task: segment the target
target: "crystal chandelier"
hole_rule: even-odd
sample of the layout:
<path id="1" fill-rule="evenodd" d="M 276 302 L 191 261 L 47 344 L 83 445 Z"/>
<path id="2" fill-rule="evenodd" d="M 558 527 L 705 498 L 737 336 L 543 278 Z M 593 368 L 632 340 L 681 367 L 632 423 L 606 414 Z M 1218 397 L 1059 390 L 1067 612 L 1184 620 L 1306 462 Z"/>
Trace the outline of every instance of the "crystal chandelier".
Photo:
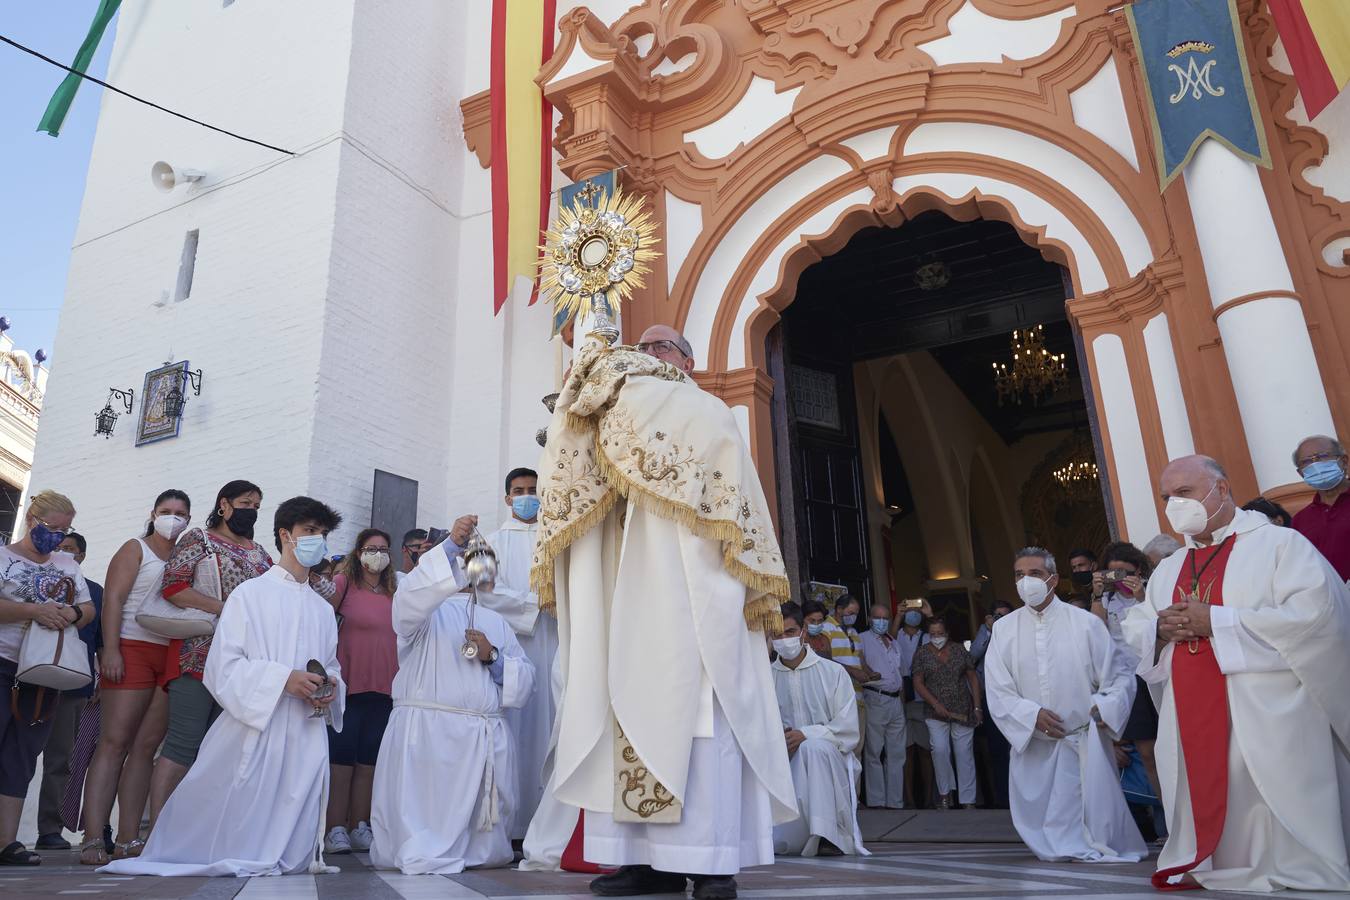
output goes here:
<path id="1" fill-rule="evenodd" d="M 1000 406 L 1007 398 L 1020 405 L 1023 393 L 1027 395 L 1033 404 L 1038 403 L 1043 394 L 1048 396 L 1067 384 L 1067 354 L 1052 354 L 1045 348 L 1043 326 L 1037 325 L 1032 328 L 1014 331 L 1011 338 L 1012 364 L 993 362 L 994 380 Z"/>
<path id="2" fill-rule="evenodd" d="M 1066 495 L 1072 499 L 1085 499 L 1093 495 L 1098 489 L 1099 474 L 1097 464 L 1091 460 L 1081 459 L 1069 462 L 1053 470 L 1053 477 Z"/>

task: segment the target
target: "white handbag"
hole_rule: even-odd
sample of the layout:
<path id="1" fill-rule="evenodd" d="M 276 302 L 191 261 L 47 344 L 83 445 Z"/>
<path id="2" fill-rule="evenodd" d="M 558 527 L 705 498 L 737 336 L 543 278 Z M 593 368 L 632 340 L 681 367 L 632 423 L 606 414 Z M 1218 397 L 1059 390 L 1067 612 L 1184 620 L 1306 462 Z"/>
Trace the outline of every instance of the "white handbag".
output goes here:
<path id="1" fill-rule="evenodd" d="M 143 599 L 135 617 L 137 624 L 154 634 L 171 639 L 183 639 L 213 634 L 218 615 L 203 610 L 180 607 L 165 599 L 161 591 L 153 591 Z M 218 555 L 212 546 L 210 536 L 203 532 L 202 537 L 208 553 L 195 565 L 192 589 L 221 601 L 223 593 Z"/>
<path id="2" fill-rule="evenodd" d="M 17 661 L 15 683 L 10 699 L 12 714 L 17 721 L 24 721 L 18 710 L 19 682 L 38 686 L 33 716 L 30 725 L 44 720 L 42 708 L 46 690 L 50 688 L 58 691 L 78 689 L 87 685 L 92 681 L 87 648 L 73 624 L 58 630 L 45 628 L 30 622 L 25 629 Z M 73 578 L 61 578 L 60 586 L 65 589 L 66 598 L 63 605 L 74 605 L 75 585 Z"/>

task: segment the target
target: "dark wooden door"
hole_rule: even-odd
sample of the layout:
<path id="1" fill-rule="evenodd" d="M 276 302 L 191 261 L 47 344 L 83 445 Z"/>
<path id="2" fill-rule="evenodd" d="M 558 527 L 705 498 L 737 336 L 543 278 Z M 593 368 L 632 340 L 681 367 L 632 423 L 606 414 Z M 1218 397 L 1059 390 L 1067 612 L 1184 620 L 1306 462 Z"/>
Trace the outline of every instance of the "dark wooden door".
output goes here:
<path id="1" fill-rule="evenodd" d="M 799 542 L 806 579 L 844 585 L 864 606 L 871 605 L 872 593 L 863 480 L 860 459 L 851 367 L 805 361 L 788 366 L 787 381 L 796 422 L 794 475 L 797 479 Z"/>

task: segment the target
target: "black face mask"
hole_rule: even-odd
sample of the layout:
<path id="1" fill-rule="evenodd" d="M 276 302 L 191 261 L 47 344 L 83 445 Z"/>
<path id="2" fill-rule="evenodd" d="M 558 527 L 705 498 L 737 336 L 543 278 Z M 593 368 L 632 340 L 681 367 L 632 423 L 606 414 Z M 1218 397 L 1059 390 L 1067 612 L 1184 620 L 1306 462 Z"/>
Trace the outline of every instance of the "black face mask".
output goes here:
<path id="1" fill-rule="evenodd" d="M 1071 572 L 1071 581 L 1075 586 L 1084 587 L 1088 587 L 1092 585 L 1094 572 Z"/>
<path id="2" fill-rule="evenodd" d="M 259 510 L 252 508 L 234 508 L 225 523 L 229 531 L 238 536 L 251 539 L 254 534 L 254 528 Z"/>

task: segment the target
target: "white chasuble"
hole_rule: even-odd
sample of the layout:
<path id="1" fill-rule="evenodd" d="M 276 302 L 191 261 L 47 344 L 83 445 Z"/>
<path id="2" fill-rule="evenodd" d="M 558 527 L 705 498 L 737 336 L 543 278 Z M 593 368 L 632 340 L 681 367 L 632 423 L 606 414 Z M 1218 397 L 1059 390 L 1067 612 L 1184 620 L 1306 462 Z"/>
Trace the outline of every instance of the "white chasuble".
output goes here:
<path id="1" fill-rule="evenodd" d="M 552 615 L 541 615 L 537 598 L 529 586 L 529 573 L 538 525 L 521 522 L 513 517 L 486 538 L 497 554 L 499 570 L 493 592 L 479 592 L 479 604 L 500 614 L 514 631 L 521 646 L 531 662 L 540 681 L 553 669 L 558 644 L 557 625 Z M 543 773 L 558 704 L 552 692 L 542 688 L 534 691 L 522 708 L 506 710 L 506 717 L 516 741 L 518 798 L 516 812 L 509 830 L 513 840 L 524 836 L 543 794 L 545 777 Z"/>
<path id="2" fill-rule="evenodd" d="M 823 838 L 847 854 L 870 855 L 863 845 L 856 812 L 861 767 L 854 751 L 861 739 L 855 689 L 844 667 L 822 660 L 808 646 L 804 660 L 792 669 L 778 659 L 771 668 L 783 728 L 799 730 L 807 737 L 792 756 L 790 763 L 799 812 L 799 820 L 774 827 L 775 853 L 815 856 Z"/>
<path id="3" fill-rule="evenodd" d="M 764 632 L 781 630 L 780 603 L 791 593 L 763 490 L 734 416 L 726 405 L 669 365 L 626 348 L 601 348 L 591 343 L 578 353 L 555 406 L 540 471 L 540 528 L 530 579 L 545 612 L 556 606 L 564 685 L 554 757 L 553 788 L 556 800 L 586 811 L 584 858 L 600 865 L 647 864 L 666 871 L 716 875 L 772 861 L 772 822 L 795 819 L 797 806 L 769 669 Z M 619 731 L 632 747 L 615 759 Z"/>
<path id="4" fill-rule="evenodd" d="M 235 588 L 218 621 L 202 680 L 223 710 L 206 735 L 196 761 L 167 802 L 140 857 L 115 861 L 99 871 L 123 875 L 260 876 L 322 871 L 320 852 L 329 775 L 327 717 L 312 718 L 313 705 L 283 691 L 291 672 L 304 669 L 311 659 L 319 660 L 336 683 L 338 694 L 329 708 L 334 729 L 341 730 L 345 691 L 336 655 L 337 629 L 331 606 L 305 583 L 297 582 L 279 565 Z"/>
<path id="5" fill-rule="evenodd" d="M 1307 890 L 1350 891 L 1346 836 L 1350 828 L 1350 592 L 1321 554 L 1300 533 L 1273 525 L 1260 513 L 1239 510 L 1230 525 L 1213 535 L 1216 544 L 1231 536 L 1234 542 L 1222 580 L 1222 606 L 1211 607 L 1212 646 L 1225 682 L 1230 727 L 1226 815 L 1216 851 L 1190 873 L 1205 888 L 1241 891 Z M 1173 655 L 1188 652 L 1186 645 L 1169 644 L 1155 660 L 1157 612 L 1172 605 L 1176 587 L 1190 588 L 1189 544 L 1162 562 L 1150 580 L 1145 602 L 1132 608 L 1124 623 L 1124 634 L 1142 658 L 1139 674 L 1149 685 L 1161 716 L 1155 752 L 1171 834 L 1158 862 L 1159 870 L 1185 865 L 1196 858 L 1195 824 L 1171 678 Z"/>
<path id="6" fill-rule="evenodd" d="M 1094 615 L 1054 599 L 1039 613 L 1029 607 L 1020 608 L 996 622 L 984 665 L 989 712 L 1012 748 L 1009 775 L 1011 812 L 1015 828 L 1029 848 L 1041 859 L 1098 862 L 1139 861 L 1148 853 L 1123 797 L 1111 745 L 1128 720 L 1135 681 L 1114 662 L 1115 647 L 1105 625 Z M 1067 736 L 1055 740 L 1035 728 L 1042 707 L 1060 716 Z M 1094 706 L 1101 717 L 1100 725 L 1090 715 Z"/>
<path id="7" fill-rule="evenodd" d="M 473 626 L 484 633 L 501 656 L 494 668 L 461 655 L 470 615 L 466 598 L 454 595 L 467 583 L 458 558 L 451 560 L 443 546 L 427 552 L 400 585 L 393 600 L 393 624 L 398 637 L 399 670 L 393 684 L 393 709 L 381 745 L 373 789 L 371 862 L 379 868 L 396 868 L 407 874 L 456 874 L 469 867 L 506 866 L 513 858 L 508 828 L 517 800 L 514 740 L 502 712 L 525 704 L 534 690 L 535 670 L 505 620 L 491 609 L 475 608 Z M 492 676 L 500 666 L 500 685 Z"/>

